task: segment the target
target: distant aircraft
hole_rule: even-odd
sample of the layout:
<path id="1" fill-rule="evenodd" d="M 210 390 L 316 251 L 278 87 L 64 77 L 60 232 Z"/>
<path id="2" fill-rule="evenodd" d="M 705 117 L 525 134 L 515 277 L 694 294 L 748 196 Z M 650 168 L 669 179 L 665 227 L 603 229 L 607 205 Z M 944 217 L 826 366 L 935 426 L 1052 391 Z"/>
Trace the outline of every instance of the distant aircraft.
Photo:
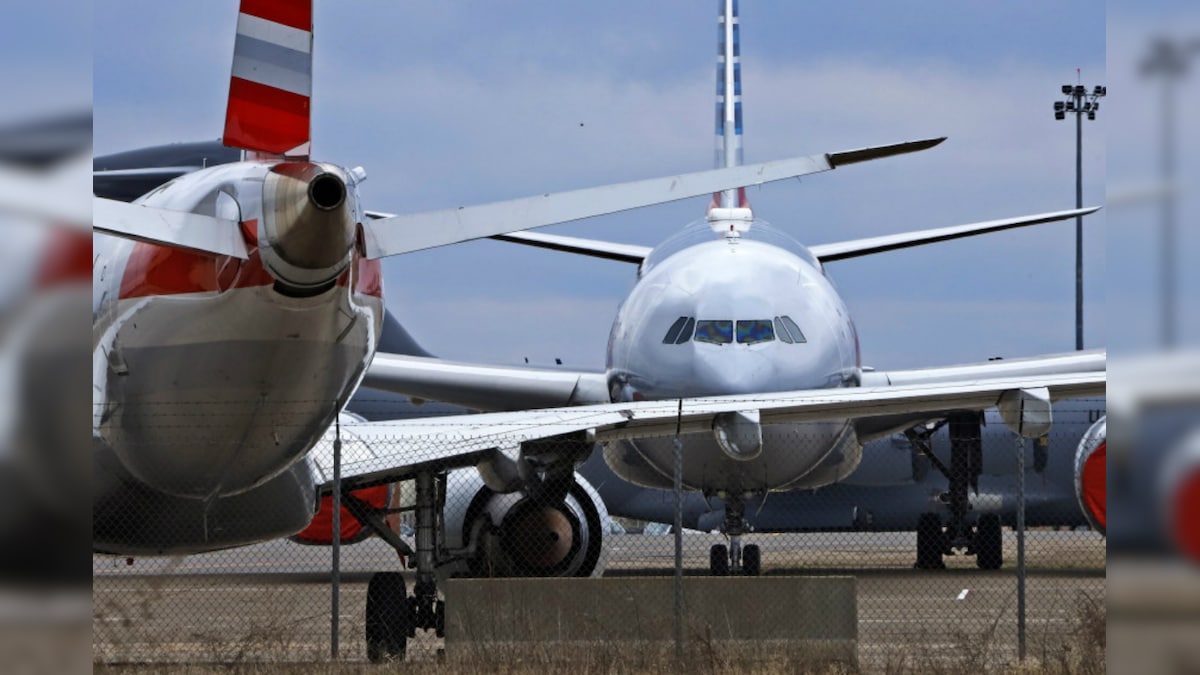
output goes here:
<path id="1" fill-rule="evenodd" d="M 819 262 L 1075 216 L 1071 211 L 803 249 L 777 237 L 738 200 L 738 188 L 932 147 L 937 139 L 855 150 L 710 171 L 425 214 L 369 218 L 356 190 L 366 173 L 309 159 L 308 104 L 311 79 L 312 3 L 242 0 L 223 143 L 246 151 L 245 159 L 189 172 L 158 166 L 166 182 L 131 203 L 102 198 L 94 200 L 94 230 L 117 238 L 98 238 L 93 270 L 93 547 L 100 552 L 142 555 L 206 551 L 296 534 L 313 524 L 318 496 L 334 490 L 335 455 L 342 453 L 340 499 L 357 521 L 416 561 L 413 597 L 398 572 L 379 572 L 368 587 L 367 639 L 371 659 L 403 652 L 409 631 L 444 627 L 435 574 L 437 566 L 508 557 L 516 573 L 589 575 L 603 570 L 602 503 L 574 470 L 601 441 L 607 455 L 634 450 L 629 461 L 611 462 L 635 482 L 658 482 L 672 444 L 657 439 L 682 431 L 690 466 L 727 471 L 728 481 L 713 481 L 690 467 L 684 481 L 690 488 L 725 492 L 733 556 L 713 554 L 714 572 L 737 568 L 744 493 L 823 484 L 853 470 L 861 455 L 860 442 L 956 412 L 999 405 L 1004 423 L 1026 436 L 1044 433 L 1051 398 L 1094 395 L 1104 388 L 1102 353 L 918 371 L 867 373 L 860 368 L 852 324 Z M 618 319 L 607 376 L 481 367 L 378 353 L 381 336 L 403 332 L 385 325 L 378 259 L 406 252 L 714 192 L 724 195 L 695 232 L 707 238 L 678 256 L 646 257 L 641 282 Z M 518 411 L 370 423 L 342 409 L 362 383 L 419 398 Z M 732 294 L 714 278 L 694 280 L 712 303 L 653 293 L 649 279 L 691 284 L 685 271 L 706 257 L 779 295 Z M 448 471 L 476 466 L 476 482 L 456 545 L 436 509 L 450 495 Z M 415 551 L 386 524 L 389 484 L 415 480 Z M 736 129 L 732 59 L 726 55 L 725 139 L 729 158 Z M 146 179 L 156 172 L 97 171 L 97 180 Z M 721 17 L 729 36 L 736 18 L 727 2 Z M 327 541 L 347 539 L 346 531 L 329 529 Z M 643 369 L 647 359 L 677 367 Z M 558 402 L 584 405 L 526 411 Z M 797 424 L 810 436 L 794 444 Z M 773 457 L 781 466 L 758 472 Z M 695 369 L 681 380 L 679 366 Z"/>
<path id="2" fill-rule="evenodd" d="M 953 554 L 974 555 L 980 569 L 997 569 L 1003 562 L 1002 546 L 995 537 L 1002 525 L 1016 526 L 1016 475 L 1015 442 L 1011 431 L 1002 424 L 998 410 L 987 410 L 978 446 L 960 455 L 972 460 L 955 466 L 950 425 L 940 423 L 935 430 L 919 428 L 863 444 L 863 463 L 840 482 L 816 489 L 759 495 L 745 503 L 757 533 L 836 531 L 919 531 L 915 567 L 927 569 L 944 568 L 943 556 Z M 1028 527 L 1090 527 L 1104 534 L 1106 525 L 1105 444 L 1105 408 L 1103 399 L 1067 399 L 1054 403 L 1054 426 L 1048 435 L 1026 442 L 1026 523 Z M 621 479 L 596 455 L 578 469 L 601 496 L 611 515 L 664 523 L 674 522 L 674 502 L 669 491 L 637 487 Z M 693 493 L 686 496 L 683 506 L 684 527 L 707 532 L 721 527 L 724 502 Z M 971 536 L 974 531 L 985 533 L 979 540 Z"/>
<path id="3" fill-rule="evenodd" d="M 380 355 L 367 372 L 365 385 L 486 410 L 597 402 L 636 402 L 821 389 L 965 382 L 975 378 L 1040 374 L 1105 368 L 1102 352 L 890 373 L 864 371 L 856 331 L 848 310 L 827 277 L 825 263 L 963 237 L 1072 218 L 1097 208 L 1055 212 L 808 247 L 755 217 L 742 189 L 713 194 L 706 217 L 654 248 L 524 232 L 496 236 L 508 241 L 638 264 L 637 283 L 620 307 L 609 338 L 606 374 L 547 372 L 540 389 L 532 373 Z M 896 419 L 829 416 L 793 425 L 767 420 L 765 413 L 750 407 L 718 416 L 710 429 L 684 436 L 683 487 L 721 499 L 725 508 L 720 530 L 730 536 L 730 545 L 716 544 L 711 551 L 711 570 L 716 576 L 738 571 L 757 575 L 761 553 L 753 543 L 743 550 L 740 539 L 750 526 L 745 503 L 767 492 L 815 488 L 844 479 L 859 467 L 862 443 L 925 420 L 902 415 Z M 726 168 L 740 165 L 742 128 L 737 14 L 732 1 L 721 3 L 717 115 L 718 163 Z M 627 438 L 604 445 L 603 456 L 614 472 L 633 484 L 666 490 L 672 487 L 674 447 L 672 438 Z M 967 439 L 979 437 L 977 415 L 969 422 L 954 426 Z M 999 530 L 987 519 L 988 546 L 999 546 Z M 971 540 L 975 532 L 968 527 L 954 537 Z"/>

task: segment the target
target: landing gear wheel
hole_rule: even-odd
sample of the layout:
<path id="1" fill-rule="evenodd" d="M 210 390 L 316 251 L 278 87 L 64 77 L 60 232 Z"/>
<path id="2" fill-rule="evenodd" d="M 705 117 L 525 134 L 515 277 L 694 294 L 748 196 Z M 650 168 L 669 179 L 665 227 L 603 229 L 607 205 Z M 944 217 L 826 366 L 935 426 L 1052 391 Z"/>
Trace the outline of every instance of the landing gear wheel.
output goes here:
<path id="1" fill-rule="evenodd" d="M 710 571 L 713 576 L 729 576 L 729 555 L 727 546 L 723 544 L 714 544 L 710 550 Z"/>
<path id="2" fill-rule="evenodd" d="M 750 544 L 744 547 L 742 554 L 742 567 L 744 576 L 759 576 L 761 573 L 761 554 L 760 547 L 754 544 Z"/>
<path id="3" fill-rule="evenodd" d="M 979 519 L 977 527 L 975 544 L 976 554 L 976 564 L 980 569 L 989 570 L 999 569 L 1003 563 L 1003 545 L 1000 519 L 997 514 L 982 514 Z"/>
<path id="4" fill-rule="evenodd" d="M 372 575 L 367 588 L 366 615 L 365 628 L 368 660 L 375 663 L 388 659 L 400 661 L 404 659 L 411 624 L 410 607 L 403 575 L 398 572 L 380 572 Z"/>
<path id="5" fill-rule="evenodd" d="M 918 569 L 945 569 L 943 558 L 944 548 L 943 544 L 944 536 L 942 528 L 941 517 L 936 513 L 928 512 L 920 515 L 917 526 L 917 560 L 914 567 Z"/>

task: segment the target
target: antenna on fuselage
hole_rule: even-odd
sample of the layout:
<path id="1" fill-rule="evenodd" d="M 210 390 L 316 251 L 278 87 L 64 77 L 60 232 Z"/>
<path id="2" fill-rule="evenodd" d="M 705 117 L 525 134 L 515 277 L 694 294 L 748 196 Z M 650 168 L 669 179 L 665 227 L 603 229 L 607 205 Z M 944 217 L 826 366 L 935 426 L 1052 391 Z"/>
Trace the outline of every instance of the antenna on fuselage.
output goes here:
<path id="1" fill-rule="evenodd" d="M 742 116 L 738 0 L 719 0 L 718 35 L 719 45 L 717 75 L 716 134 L 715 168 L 728 168 L 743 165 L 742 136 Z M 743 187 L 714 194 L 710 208 L 750 208 Z"/>

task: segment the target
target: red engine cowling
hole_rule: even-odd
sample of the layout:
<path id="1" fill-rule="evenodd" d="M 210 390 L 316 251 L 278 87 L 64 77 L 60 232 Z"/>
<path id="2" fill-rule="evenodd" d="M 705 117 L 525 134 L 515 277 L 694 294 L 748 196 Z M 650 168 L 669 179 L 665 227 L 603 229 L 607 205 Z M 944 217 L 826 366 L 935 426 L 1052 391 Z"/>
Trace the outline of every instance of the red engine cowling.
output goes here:
<path id="1" fill-rule="evenodd" d="M 1107 483 L 1106 468 L 1107 464 L 1106 449 L 1106 417 L 1102 417 L 1087 430 L 1078 444 L 1075 461 L 1075 485 L 1077 498 L 1082 511 L 1092 527 L 1103 534 L 1106 533 L 1106 493 Z"/>
<path id="2" fill-rule="evenodd" d="M 1193 562 L 1200 562 L 1200 431 L 1194 431 L 1184 438 L 1183 442 L 1172 449 L 1162 467 L 1163 517 L 1171 542 L 1177 552 Z"/>
<path id="3" fill-rule="evenodd" d="M 307 527 L 290 538 L 294 542 L 311 545 L 331 545 L 333 541 L 333 514 L 332 495 L 321 497 L 319 508 Z M 350 493 L 374 508 L 381 508 L 392 506 L 393 497 L 398 496 L 399 491 L 394 484 L 385 484 L 356 490 Z M 346 508 L 341 506 L 340 538 L 341 544 L 354 544 L 369 537 L 374 533 L 354 517 Z M 398 520 L 390 515 L 386 520 L 395 531 L 398 527 Z"/>

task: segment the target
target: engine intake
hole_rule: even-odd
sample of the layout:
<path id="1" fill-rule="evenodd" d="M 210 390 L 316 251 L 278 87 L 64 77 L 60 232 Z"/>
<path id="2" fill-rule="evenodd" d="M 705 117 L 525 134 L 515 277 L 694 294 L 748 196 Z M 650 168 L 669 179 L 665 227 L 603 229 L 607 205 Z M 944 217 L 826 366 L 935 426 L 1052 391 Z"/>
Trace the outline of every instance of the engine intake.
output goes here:
<path id="1" fill-rule="evenodd" d="M 600 576 L 606 568 L 611 520 L 603 502 L 593 488 L 578 474 L 561 501 L 536 499 L 523 492 L 500 494 L 488 488 L 474 469 L 451 472 L 447 486 L 445 517 L 447 548 L 465 551 L 464 557 L 447 573 L 483 577 L 536 577 L 553 576 L 576 577 Z"/>
<path id="2" fill-rule="evenodd" d="M 1103 534 L 1106 534 L 1106 494 L 1107 482 L 1106 469 L 1107 465 L 1106 448 L 1106 417 L 1102 417 L 1084 433 L 1077 448 L 1075 460 L 1075 489 L 1078 502 L 1083 513 L 1093 528 Z"/>

